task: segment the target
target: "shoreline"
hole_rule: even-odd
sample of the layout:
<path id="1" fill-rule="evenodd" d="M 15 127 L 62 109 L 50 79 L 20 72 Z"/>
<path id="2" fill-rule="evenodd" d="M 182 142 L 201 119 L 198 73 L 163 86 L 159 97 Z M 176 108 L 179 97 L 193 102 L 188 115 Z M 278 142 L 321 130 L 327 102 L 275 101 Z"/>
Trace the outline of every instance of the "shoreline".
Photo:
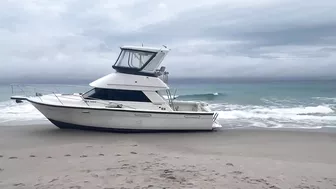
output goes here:
<path id="1" fill-rule="evenodd" d="M 251 130 L 260 130 L 279 131 L 283 131 L 304 132 L 327 132 L 336 133 L 336 125 L 335 127 L 331 127 L 311 128 L 307 127 L 303 128 L 289 128 L 279 127 L 275 128 L 269 127 L 270 128 L 264 127 L 259 127 L 255 126 L 247 127 L 237 127 L 231 128 L 233 127 L 227 127 L 223 126 L 223 127 L 213 132 L 221 132 L 229 130 L 244 130 L 242 131 Z M 20 127 L 39 126 L 46 127 L 57 128 L 56 126 L 52 124 L 49 120 L 45 119 L 43 120 L 34 120 L 28 121 L 24 120 L 20 121 L 14 121 L 0 122 L 0 128 L 3 127 Z M 115 133 L 113 132 L 106 132 L 109 133 Z M 95 132 L 99 132 L 101 131 L 97 131 Z"/>
<path id="2" fill-rule="evenodd" d="M 336 188 L 336 132 L 313 132 L 309 130 L 299 131 L 264 129 L 231 129 L 214 132 L 176 133 L 116 133 L 58 129 L 51 124 L 18 126 L 0 126 L 0 188 L 135 188 L 295 188 Z"/>

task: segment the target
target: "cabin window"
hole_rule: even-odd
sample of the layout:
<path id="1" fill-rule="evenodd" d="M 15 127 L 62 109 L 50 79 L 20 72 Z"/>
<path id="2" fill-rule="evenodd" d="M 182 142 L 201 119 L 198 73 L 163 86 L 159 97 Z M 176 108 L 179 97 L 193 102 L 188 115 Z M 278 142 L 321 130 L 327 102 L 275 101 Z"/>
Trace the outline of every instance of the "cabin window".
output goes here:
<path id="1" fill-rule="evenodd" d="M 143 70 L 144 71 L 152 72 L 155 71 L 155 70 L 162 61 L 164 57 L 164 53 L 160 52 L 162 53 L 158 53 L 155 58 L 155 61 L 153 61 L 149 62 Z"/>
<path id="2" fill-rule="evenodd" d="M 127 50 L 122 50 L 122 51 L 115 65 L 115 66 L 119 67 L 132 68 L 139 69 L 143 67 L 155 54 L 154 52 L 141 51 Z"/>
<path id="3" fill-rule="evenodd" d="M 84 98 L 87 99 L 98 99 L 102 100 L 121 101 L 126 101 L 145 102 L 151 102 L 147 96 L 141 91 L 126 90 L 112 89 L 94 88 L 83 95 Z"/>

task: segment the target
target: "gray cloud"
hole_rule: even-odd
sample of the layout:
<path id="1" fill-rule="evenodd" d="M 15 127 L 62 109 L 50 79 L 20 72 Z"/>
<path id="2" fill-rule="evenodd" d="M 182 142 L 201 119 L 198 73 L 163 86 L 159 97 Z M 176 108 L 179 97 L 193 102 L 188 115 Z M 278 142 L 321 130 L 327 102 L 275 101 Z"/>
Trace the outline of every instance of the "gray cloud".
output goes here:
<path id="1" fill-rule="evenodd" d="M 334 77 L 336 68 L 336 17 L 334 13 L 336 2 L 331 0 L 308 2 L 299 0 L 291 1 L 254 1 L 250 0 L 220 1 L 216 0 L 200 1 L 167 1 L 155 2 L 147 0 L 115 1 L 109 1 L 75 0 L 71 1 L 63 0 L 59 1 L 4 1 L 0 2 L 0 80 L 9 82 L 27 79 L 39 79 L 58 80 L 93 79 L 113 71 L 111 67 L 119 52 L 118 47 L 122 45 L 137 45 L 143 44 L 154 46 L 168 45 L 172 50 L 164 63 L 174 77 Z"/>

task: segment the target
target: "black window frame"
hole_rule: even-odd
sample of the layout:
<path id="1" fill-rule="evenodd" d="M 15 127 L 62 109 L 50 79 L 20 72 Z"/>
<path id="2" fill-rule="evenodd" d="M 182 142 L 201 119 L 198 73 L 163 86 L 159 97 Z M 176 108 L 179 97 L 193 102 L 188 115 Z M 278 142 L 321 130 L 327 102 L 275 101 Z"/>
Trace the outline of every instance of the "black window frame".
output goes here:
<path id="1" fill-rule="evenodd" d="M 156 57 L 158 52 L 142 50 L 137 50 L 126 48 L 121 48 L 121 52 L 120 52 L 118 57 L 113 66 L 111 67 L 114 69 L 118 72 L 123 73 L 137 75 L 142 75 L 147 76 L 156 77 L 155 73 L 140 72 L 150 63 L 148 62 L 150 62 Z M 152 57 L 148 59 L 148 61 L 140 68 L 125 67 L 121 66 L 117 66 L 117 64 L 124 50 L 137 52 L 144 52 L 153 53 Z"/>
<path id="2" fill-rule="evenodd" d="M 140 102 L 151 102 L 151 101 L 143 91 L 135 90 L 112 89 L 103 88 L 99 88 L 95 87 L 97 88 L 93 88 L 82 95 L 83 98 L 88 100 L 91 99 L 98 100 L 117 101 L 121 101 Z M 94 93 L 88 96 L 86 95 L 91 92 L 94 91 L 95 91 Z M 97 91 L 98 89 L 99 91 L 98 93 Z M 94 95 L 97 94 L 99 95 Z"/>

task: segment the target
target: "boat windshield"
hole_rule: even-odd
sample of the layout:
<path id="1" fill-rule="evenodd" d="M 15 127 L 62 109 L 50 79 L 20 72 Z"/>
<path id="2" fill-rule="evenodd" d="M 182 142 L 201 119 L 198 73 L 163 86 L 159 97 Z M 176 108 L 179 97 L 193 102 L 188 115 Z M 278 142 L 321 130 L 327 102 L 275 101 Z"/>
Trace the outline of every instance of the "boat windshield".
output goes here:
<path id="1" fill-rule="evenodd" d="M 152 52 L 143 51 L 129 50 L 123 49 L 115 65 L 113 66 L 117 67 L 128 68 L 137 69 L 141 69 L 154 57 L 156 53 Z"/>

